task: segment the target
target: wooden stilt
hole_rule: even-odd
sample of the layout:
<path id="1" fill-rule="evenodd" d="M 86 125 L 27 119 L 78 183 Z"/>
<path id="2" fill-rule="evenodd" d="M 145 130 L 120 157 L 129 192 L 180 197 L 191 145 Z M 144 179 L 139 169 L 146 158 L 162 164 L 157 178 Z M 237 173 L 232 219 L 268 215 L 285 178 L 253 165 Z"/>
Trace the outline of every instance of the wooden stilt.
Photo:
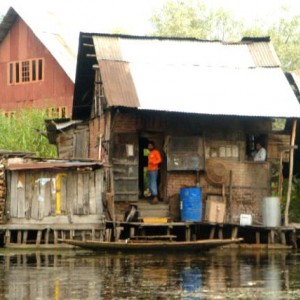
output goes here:
<path id="1" fill-rule="evenodd" d="M 218 229 L 218 237 L 219 239 L 223 239 L 223 229 L 224 228 L 220 227 Z"/>
<path id="2" fill-rule="evenodd" d="M 22 242 L 22 231 L 20 230 L 18 230 L 17 235 L 17 244 L 21 244 Z"/>
<path id="3" fill-rule="evenodd" d="M 213 239 L 215 235 L 215 228 L 216 230 L 215 226 L 213 226 L 210 231 L 209 239 Z"/>
<path id="4" fill-rule="evenodd" d="M 41 243 L 42 234 L 42 230 L 38 230 L 37 235 L 36 241 L 36 245 L 40 245 Z"/>
<path id="5" fill-rule="evenodd" d="M 50 228 L 47 228 L 46 232 L 45 233 L 45 244 L 49 244 L 49 238 L 50 232 Z"/>
<path id="6" fill-rule="evenodd" d="M 286 238 L 285 233 L 286 232 L 282 231 L 281 230 L 280 235 L 281 244 L 286 245 Z"/>
<path id="7" fill-rule="evenodd" d="M 232 228 L 231 237 L 232 238 L 237 238 L 238 232 L 238 228 L 239 227 L 235 226 Z"/>
<path id="8" fill-rule="evenodd" d="M 57 244 L 58 242 L 58 231 L 56 230 L 55 229 L 53 233 L 54 235 L 54 244 Z"/>
<path id="9" fill-rule="evenodd" d="M 135 235 L 135 227 L 130 227 L 130 238 L 134 237 Z"/>
<path id="10" fill-rule="evenodd" d="M 270 230 L 268 233 L 268 243 L 270 244 L 274 244 L 275 242 L 275 234 L 274 230 Z"/>
<path id="11" fill-rule="evenodd" d="M 191 229 L 189 225 L 186 225 L 185 230 L 185 237 L 186 241 L 191 241 Z"/>
<path id="12" fill-rule="evenodd" d="M 258 231 L 255 232 L 256 244 L 260 244 L 260 232 Z"/>
<path id="13" fill-rule="evenodd" d="M 24 232 L 23 230 L 23 244 L 27 244 L 28 232 L 26 229 Z"/>
<path id="14" fill-rule="evenodd" d="M 5 244 L 10 244 L 11 242 L 11 233 L 9 229 L 7 229 L 5 233 Z"/>

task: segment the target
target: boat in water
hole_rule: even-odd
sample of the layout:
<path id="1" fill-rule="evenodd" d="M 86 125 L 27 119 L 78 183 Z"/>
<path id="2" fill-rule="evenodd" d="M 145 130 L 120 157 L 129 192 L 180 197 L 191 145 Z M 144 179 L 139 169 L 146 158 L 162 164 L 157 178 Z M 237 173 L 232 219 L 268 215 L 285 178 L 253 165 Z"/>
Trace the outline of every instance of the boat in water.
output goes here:
<path id="1" fill-rule="evenodd" d="M 162 251 L 167 250 L 169 251 L 176 250 L 199 251 L 207 249 L 215 248 L 227 245 L 240 243 L 244 239 L 240 238 L 235 238 L 231 239 L 208 239 L 192 241 L 162 241 L 132 240 L 123 240 L 111 242 L 104 241 L 88 240 L 83 241 L 79 240 L 74 240 L 68 239 L 60 240 L 60 242 L 79 247 L 92 250 L 99 251 L 107 250 L 110 251 L 151 251 Z"/>

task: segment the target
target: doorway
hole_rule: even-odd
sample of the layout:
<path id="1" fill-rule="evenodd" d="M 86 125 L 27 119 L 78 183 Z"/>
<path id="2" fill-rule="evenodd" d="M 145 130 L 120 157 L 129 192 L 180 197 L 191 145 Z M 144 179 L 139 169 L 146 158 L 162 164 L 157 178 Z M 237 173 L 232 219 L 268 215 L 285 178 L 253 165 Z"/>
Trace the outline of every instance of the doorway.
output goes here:
<path id="1" fill-rule="evenodd" d="M 162 158 L 162 162 L 158 174 L 158 195 L 160 200 L 164 200 L 166 195 L 166 156 L 163 150 L 164 142 L 164 135 L 161 133 L 156 133 L 142 132 L 139 136 L 139 198 L 142 199 L 149 197 L 150 195 L 147 172 L 149 150 L 148 149 L 148 142 L 153 141 L 157 150 L 159 150 Z"/>

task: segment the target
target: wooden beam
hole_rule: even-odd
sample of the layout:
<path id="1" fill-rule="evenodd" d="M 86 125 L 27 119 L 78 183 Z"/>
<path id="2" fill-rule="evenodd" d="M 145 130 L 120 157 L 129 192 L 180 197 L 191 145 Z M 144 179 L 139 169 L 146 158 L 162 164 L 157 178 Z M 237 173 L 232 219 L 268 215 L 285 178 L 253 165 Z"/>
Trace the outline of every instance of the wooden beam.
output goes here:
<path id="1" fill-rule="evenodd" d="M 290 158 L 289 167 L 288 189 L 287 194 L 287 198 L 284 216 L 284 225 L 287 226 L 288 226 L 289 222 L 289 218 L 288 213 L 289 215 L 289 209 L 291 197 L 292 183 L 293 172 L 294 158 L 294 149 L 296 132 L 297 120 L 295 119 L 294 118 L 293 122 L 291 138 Z"/>

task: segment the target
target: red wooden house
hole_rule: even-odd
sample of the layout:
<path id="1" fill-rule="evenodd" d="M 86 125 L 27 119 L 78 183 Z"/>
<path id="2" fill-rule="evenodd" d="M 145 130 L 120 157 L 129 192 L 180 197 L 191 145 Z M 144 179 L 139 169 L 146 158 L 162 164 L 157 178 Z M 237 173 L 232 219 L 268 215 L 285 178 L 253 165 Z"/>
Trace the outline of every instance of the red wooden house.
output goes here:
<path id="1" fill-rule="evenodd" d="M 19 12 L 12 8 L 10 8 L 0 24 L 0 110 L 8 115 L 12 114 L 18 109 L 31 107 L 48 109 L 49 113 L 49 117 L 70 117 L 72 110 L 74 83 L 76 60 L 76 54 L 66 41 L 60 32 L 62 27 L 55 23 L 55 16 L 47 14 L 48 16 L 37 15 L 33 17 Z"/>

